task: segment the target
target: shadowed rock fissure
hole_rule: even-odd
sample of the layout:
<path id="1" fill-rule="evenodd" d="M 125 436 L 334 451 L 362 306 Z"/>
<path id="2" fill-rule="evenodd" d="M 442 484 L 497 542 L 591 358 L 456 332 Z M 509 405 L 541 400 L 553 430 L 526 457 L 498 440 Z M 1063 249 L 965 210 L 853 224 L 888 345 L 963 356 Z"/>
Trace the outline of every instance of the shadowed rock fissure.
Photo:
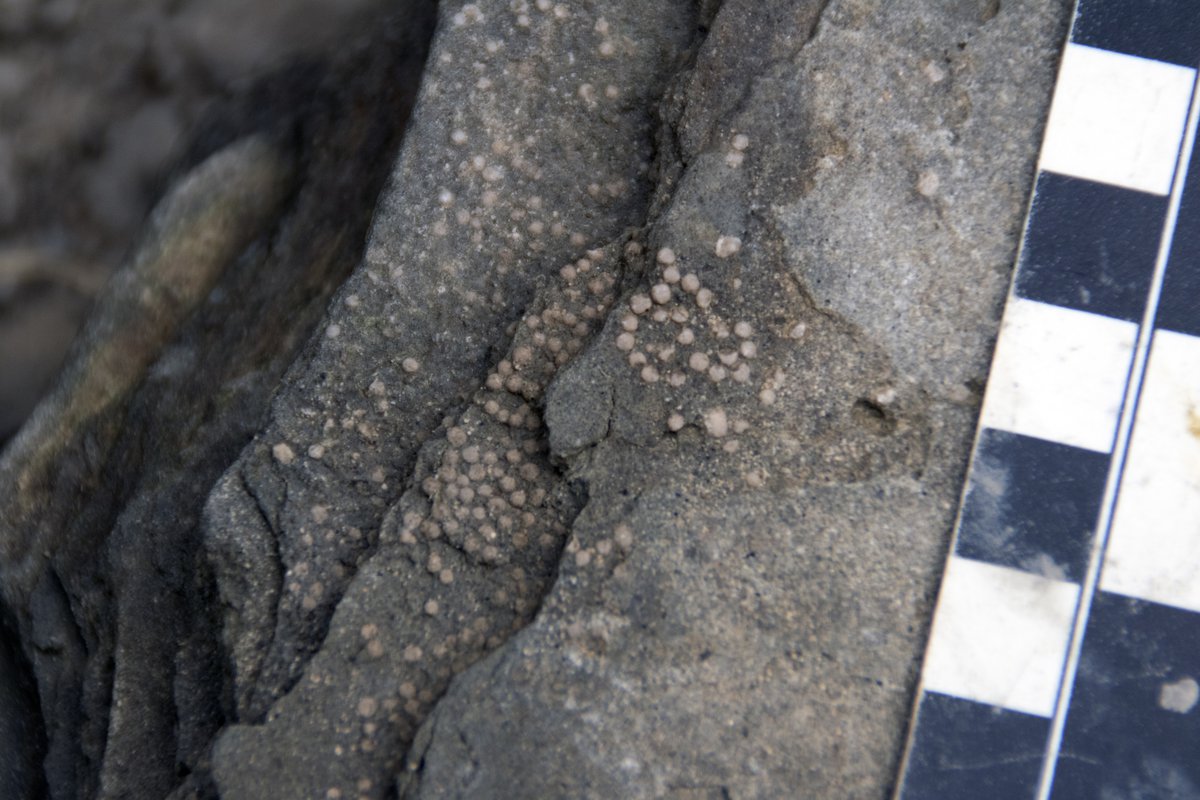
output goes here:
<path id="1" fill-rule="evenodd" d="M 235 99 L 214 111 L 188 158 L 198 162 L 164 198 L 129 266 L 118 274 L 79 344 L 61 385 L 3 454 L 4 497 L 0 498 L 4 597 L 36 677 L 40 709 L 46 745 L 44 757 L 33 734 L 16 740 L 13 774 L 43 773 L 47 793 L 53 798 L 212 796 L 207 765 L 212 736 L 232 717 L 230 684 L 219 636 L 220 622 L 212 573 L 200 544 L 198 521 L 208 489 L 260 426 L 269 394 L 322 313 L 328 297 L 359 261 L 372 210 L 413 102 L 431 29 L 431 8 L 415 3 L 413 13 L 382 26 L 373 41 L 352 47 L 330 68 L 289 70 L 251 89 L 250 97 L 287 96 L 291 107 L 266 114 L 250 100 Z"/>

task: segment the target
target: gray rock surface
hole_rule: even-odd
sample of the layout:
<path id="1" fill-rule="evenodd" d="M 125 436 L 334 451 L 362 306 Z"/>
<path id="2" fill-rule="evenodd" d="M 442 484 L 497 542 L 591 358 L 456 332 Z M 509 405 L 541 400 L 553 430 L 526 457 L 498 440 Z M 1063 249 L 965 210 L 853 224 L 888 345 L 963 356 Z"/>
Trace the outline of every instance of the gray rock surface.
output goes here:
<path id="1" fill-rule="evenodd" d="M 891 784 L 1033 170 L 1068 4 L 955 0 L 935 6 L 915 0 L 640 0 L 443 2 L 439 8 L 413 0 L 372 45 L 322 71 L 304 68 L 243 94 L 195 138 L 193 182 L 215 163 L 238 163 L 230 180 L 286 187 L 242 228 L 191 212 L 147 239 L 132 263 L 150 264 L 176 229 L 202 243 L 213 285 L 164 315 L 119 312 L 150 281 L 170 282 L 171 259 L 112 290 L 79 354 L 75 374 L 89 375 L 88 354 L 120 343 L 141 356 L 103 385 L 67 381 L 0 461 L 4 475 L 39 474 L 0 495 L 1 632 L 15 630 L 21 651 L 0 649 L 20 679 L 0 683 L 0 712 L 39 699 L 19 768 L 0 773 L 0 785 L 35 785 L 40 764 L 52 798 L 885 797 Z M 198 208 L 269 202 L 272 192 L 198 192 Z M 410 124 L 405 127 L 428 37 L 433 37 Z"/>
<path id="2" fill-rule="evenodd" d="M 893 779 L 931 607 L 1027 195 L 1066 9 L 1038 3 L 829 3 L 822 13 L 788 3 L 725 2 L 694 68 L 678 86 L 662 139 L 677 141 L 680 172 L 648 225 L 649 252 L 670 247 L 669 265 L 644 260 L 640 290 L 666 285 L 668 322 L 639 317 L 632 350 L 688 378 L 682 386 L 645 381 L 618 337 L 634 303 L 620 305 L 595 343 L 550 386 L 545 414 L 554 451 L 589 497 L 570 535 L 558 579 L 535 620 L 494 654 L 456 679 L 420 733 L 398 782 L 404 797 L 883 797 Z M 674 283 L 669 268 L 697 276 L 712 305 Z M 696 331 L 691 345 L 679 346 L 683 324 Z M 746 384 L 735 379 L 740 364 L 750 367 Z M 720 363 L 730 376 L 713 380 Z"/>
<path id="3" fill-rule="evenodd" d="M 212 736 L 234 713 L 219 633 L 220 609 L 198 522 L 214 483 L 263 423 L 270 395 L 323 313 L 330 294 L 361 259 L 365 231 L 415 94 L 433 18 L 416 3 L 402 23 L 382 24 L 374 43 L 348 48 L 340 66 L 285 76 L 287 84 L 253 88 L 223 125 L 205 131 L 195 147 L 216 151 L 167 194 L 135 255 L 109 286 L 60 384 L 0 458 L 0 584 L 37 687 L 47 752 L 39 754 L 52 798 L 129 797 L 212 796 L 207 767 Z M 255 115 L 256 93 L 306 98 L 263 121 Z M 27 738 L 12 749 L 37 749 L 37 741 Z"/>

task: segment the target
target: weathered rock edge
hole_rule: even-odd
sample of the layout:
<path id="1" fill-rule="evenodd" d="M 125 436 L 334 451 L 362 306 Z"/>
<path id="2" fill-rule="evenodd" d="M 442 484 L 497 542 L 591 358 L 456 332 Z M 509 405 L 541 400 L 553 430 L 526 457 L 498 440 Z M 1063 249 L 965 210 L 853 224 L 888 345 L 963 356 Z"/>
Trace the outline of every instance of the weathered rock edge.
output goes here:
<path id="1" fill-rule="evenodd" d="M 206 765 L 212 736 L 234 714 L 230 678 L 218 638 L 219 616 L 211 572 L 200 546 L 199 511 L 211 487 L 262 423 L 268 399 L 326 307 L 328 296 L 360 260 L 367 225 L 415 95 L 432 23 L 429 3 L 410 3 L 401 18 L 379 26 L 373 42 L 348 47 L 338 64 L 284 70 L 232 102 L 201 132 L 192 152 L 201 161 L 161 203 L 146 238 L 100 305 L 61 386 L 3 457 L 6 495 L 0 505 L 4 605 L 20 637 L 26 667 L 36 680 L 46 744 L 31 736 L 14 743 L 10 751 L 33 771 L 43 773 L 46 792 L 53 798 L 214 796 Z M 288 96 L 293 102 L 267 115 L 255 98 Z"/>

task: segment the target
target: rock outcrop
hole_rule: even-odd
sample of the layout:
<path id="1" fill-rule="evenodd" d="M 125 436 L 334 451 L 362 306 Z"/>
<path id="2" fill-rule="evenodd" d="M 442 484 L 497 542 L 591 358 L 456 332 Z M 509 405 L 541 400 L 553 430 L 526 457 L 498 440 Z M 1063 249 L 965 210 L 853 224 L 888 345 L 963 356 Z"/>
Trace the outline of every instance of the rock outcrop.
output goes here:
<path id="1" fill-rule="evenodd" d="M 0 570 L 16 680 L 0 688 L 0 712 L 38 697 L 22 764 L 0 780 L 73 797 L 862 797 L 886 797 L 893 777 L 1033 170 L 1069 4 L 842 0 L 655 0 L 413 2 L 371 45 L 326 72 L 315 100 L 284 123 L 213 126 L 196 169 L 163 200 L 145 241 L 100 308 L 62 383 L 0 460 Z"/>

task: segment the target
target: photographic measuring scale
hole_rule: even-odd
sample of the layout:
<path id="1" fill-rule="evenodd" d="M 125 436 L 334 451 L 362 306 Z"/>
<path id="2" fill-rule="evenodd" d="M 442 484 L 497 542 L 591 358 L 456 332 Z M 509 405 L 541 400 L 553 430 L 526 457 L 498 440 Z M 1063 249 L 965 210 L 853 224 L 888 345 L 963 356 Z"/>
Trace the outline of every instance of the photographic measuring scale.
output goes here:
<path id="1" fill-rule="evenodd" d="M 1079 0 L 1063 52 L 1026 226 L 990 372 L 971 464 L 933 621 L 895 797 L 899 800 L 1120 800 L 1200 798 L 1200 148 L 1196 147 L 1200 100 L 1200 3 L 1196 0 Z"/>

